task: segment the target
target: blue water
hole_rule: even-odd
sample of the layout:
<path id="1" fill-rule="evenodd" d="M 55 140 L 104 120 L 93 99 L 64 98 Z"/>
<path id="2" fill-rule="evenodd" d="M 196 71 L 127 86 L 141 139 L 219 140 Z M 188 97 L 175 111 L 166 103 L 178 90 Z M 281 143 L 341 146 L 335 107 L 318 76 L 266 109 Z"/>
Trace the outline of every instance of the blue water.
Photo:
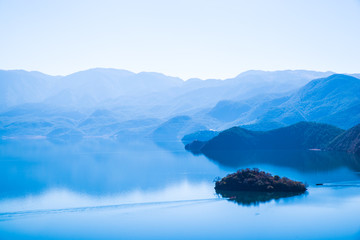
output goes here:
<path id="1" fill-rule="evenodd" d="M 209 159 L 204 156 L 195 156 L 184 150 L 181 143 L 155 143 L 150 140 L 128 140 L 123 142 L 100 139 L 86 139 L 80 142 L 65 144 L 53 143 L 43 140 L 2 140 L 0 147 L 0 239 L 360 239 L 360 160 L 356 157 L 344 154 L 332 154 L 317 152 L 282 152 L 270 153 L 232 154 L 223 159 Z M 245 202 L 223 198 L 215 194 L 213 179 L 246 167 L 254 167 L 296 180 L 307 182 L 309 188 L 306 194 L 275 199 L 271 198 L 260 201 L 256 197 Z M 316 182 L 325 184 L 316 187 Z"/>

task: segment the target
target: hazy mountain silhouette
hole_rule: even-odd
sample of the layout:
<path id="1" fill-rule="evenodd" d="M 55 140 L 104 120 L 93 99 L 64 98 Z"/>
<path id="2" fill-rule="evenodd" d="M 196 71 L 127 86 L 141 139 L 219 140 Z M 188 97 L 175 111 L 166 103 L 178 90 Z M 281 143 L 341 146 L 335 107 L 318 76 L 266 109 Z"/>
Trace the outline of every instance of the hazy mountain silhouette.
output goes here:
<path id="1" fill-rule="evenodd" d="M 181 140 L 184 144 L 188 144 L 196 140 L 201 141 L 207 141 L 213 138 L 219 134 L 219 132 L 212 130 L 202 130 L 204 131 L 199 131 L 185 135 Z"/>
<path id="2" fill-rule="evenodd" d="M 262 121 L 265 121 L 269 119 L 289 124 L 299 121 L 315 121 L 332 124 L 342 128 L 349 128 L 360 122 L 360 111 L 358 111 L 360 107 L 360 79 L 345 75 L 336 74 L 327 78 L 314 80 L 307 84 L 296 93 L 287 101 L 276 108 L 268 112 L 262 117 Z"/>
<path id="3" fill-rule="evenodd" d="M 36 72 L 29 72 L 20 70 L 0 71 L 0 135 L 7 136 L 40 135 L 45 136 L 57 129 L 73 129 L 82 133 L 86 136 L 129 136 L 133 134 L 140 136 L 147 136 L 153 132 L 157 138 L 180 139 L 185 135 L 195 131 L 211 129 L 221 130 L 236 125 L 246 125 L 245 128 L 257 130 L 265 128 L 269 129 L 290 124 L 298 116 L 292 116 L 292 103 L 305 104 L 295 97 L 298 92 L 293 93 L 299 88 L 310 82 L 313 78 L 328 77 L 332 72 L 319 72 L 298 70 L 294 71 L 248 71 L 230 79 L 221 80 L 213 79 L 204 80 L 196 79 L 183 80 L 158 73 L 144 72 L 136 74 L 125 70 L 97 68 L 79 72 L 65 76 L 51 76 Z M 347 123 L 341 119 L 359 113 L 360 104 L 356 104 L 356 94 L 349 94 L 357 88 L 349 89 L 350 83 L 331 92 L 331 86 L 323 91 L 330 91 L 327 102 L 330 116 L 325 116 L 326 108 L 318 114 L 316 120 L 327 122 L 336 121 L 331 118 L 335 111 L 340 126 L 349 125 L 357 121 L 351 117 Z M 188 120 L 183 119 L 183 126 L 179 129 L 171 127 L 177 116 L 190 116 Z M 299 91 L 315 94 L 312 88 L 305 87 Z M 137 126 L 124 127 L 134 119 Z M 106 110 L 107 114 L 92 115 L 100 110 Z M 337 98 L 343 97 L 342 92 L 347 95 L 340 104 Z M 311 105 L 310 116 L 317 108 Z M 317 99 L 307 99 L 309 104 Z M 156 119 L 153 123 L 147 119 Z M 322 103 L 320 98 L 316 104 Z"/>
<path id="4" fill-rule="evenodd" d="M 83 119 L 86 115 L 83 113 L 78 111 L 65 108 L 55 108 L 52 106 L 36 103 L 38 104 L 24 104 L 9 108 L 7 111 L 0 113 L 1 124 L 0 125 L 0 136 L 14 136 L 39 135 L 44 136 L 56 128 L 72 128 L 76 127 L 77 123 Z"/>
<path id="5" fill-rule="evenodd" d="M 7 108 L 22 104 L 27 103 L 41 102 L 42 101 L 51 94 L 51 87 L 58 78 L 37 72 L 29 72 L 22 70 L 7 70 L 9 71 L 0 70 L 0 111 L 4 111 Z"/>
<path id="6" fill-rule="evenodd" d="M 96 68 L 78 72 L 65 76 L 51 76 L 37 72 L 29 72 L 21 70 L 0 71 L 0 102 L 3 109 L 20 104 L 29 103 L 37 103 L 42 102 L 54 105 L 81 107 L 88 107 L 94 104 L 103 103 L 110 99 L 115 100 L 124 97 L 130 98 L 135 97 L 145 100 L 152 98 L 154 93 L 161 94 L 156 100 L 165 104 L 170 99 L 174 100 L 170 104 L 189 98 L 196 100 L 203 99 L 204 96 L 213 95 L 212 100 L 205 98 L 199 106 L 205 104 L 209 106 L 222 99 L 227 99 L 235 97 L 244 98 L 264 92 L 284 92 L 295 89 L 318 77 L 329 76 L 329 72 L 324 73 L 311 71 L 277 71 L 273 72 L 255 71 L 251 71 L 243 73 L 232 79 L 220 80 L 209 80 L 191 79 L 188 81 L 184 81 L 179 78 L 167 76 L 160 73 L 146 72 L 142 72 L 137 74 L 124 70 L 100 68 Z"/>
<path id="7" fill-rule="evenodd" d="M 136 96 L 136 97 L 155 92 L 164 91 L 182 84 L 183 82 L 181 79 L 167 76 L 159 73 L 142 72 L 137 74 L 124 70 L 96 68 L 75 73 L 61 78 L 56 84 L 55 88 L 68 92 L 68 94 L 72 96 L 73 100 L 72 104 L 75 106 L 87 107 L 85 102 L 80 101 L 83 99 L 93 99 L 96 104 L 103 102 L 110 99 L 115 99 L 122 96 L 132 97 Z M 60 96 L 47 99 L 47 103 L 57 104 L 61 104 L 63 92 L 59 92 Z"/>
<path id="8" fill-rule="evenodd" d="M 256 130 L 269 130 L 281 126 L 293 124 L 300 121 L 313 121 L 331 124 L 343 128 L 347 129 L 359 123 L 360 121 L 360 79 L 347 75 L 335 74 L 325 78 L 317 79 L 310 82 L 295 92 L 287 96 L 257 101 L 251 99 L 239 102 L 219 102 L 209 113 L 209 115 L 218 119 L 230 121 L 226 126 L 242 125 L 246 128 Z"/>
<path id="9" fill-rule="evenodd" d="M 189 133 L 201 130 L 203 130 L 207 129 L 205 126 L 199 123 L 194 122 L 189 116 L 179 116 L 170 119 L 162 124 L 157 128 L 153 131 L 152 137 L 158 141 L 171 141 L 178 140 L 183 136 Z"/>

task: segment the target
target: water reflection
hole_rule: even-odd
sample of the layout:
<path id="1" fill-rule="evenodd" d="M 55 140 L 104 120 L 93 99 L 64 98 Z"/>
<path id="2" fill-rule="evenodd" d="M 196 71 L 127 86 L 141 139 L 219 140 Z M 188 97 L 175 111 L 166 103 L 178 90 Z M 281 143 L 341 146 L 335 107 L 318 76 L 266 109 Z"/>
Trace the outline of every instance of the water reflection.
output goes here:
<path id="1" fill-rule="evenodd" d="M 257 152 L 244 154 L 228 153 L 226 158 L 214 158 L 210 161 L 204 156 L 194 156 L 183 149 L 174 148 L 170 149 L 148 140 L 139 140 L 114 141 L 103 139 L 83 139 L 75 144 L 55 144 L 45 140 L 21 141 L 0 141 L 0 239 L 205 239 L 238 239 L 240 235 L 245 239 L 290 239 L 331 239 L 335 236 L 339 239 L 355 239 L 358 229 L 360 192 L 359 183 L 359 161 L 354 157 L 338 154 L 292 152 L 266 153 Z M 326 183 L 321 186 L 310 185 L 308 195 L 249 193 L 234 194 L 218 193 L 222 198 L 217 198 L 212 181 L 216 176 L 223 176 L 242 167 L 257 167 L 268 172 L 303 182 Z"/>
<path id="2" fill-rule="evenodd" d="M 245 191 L 230 191 L 216 190 L 216 193 L 223 198 L 226 198 L 228 201 L 233 202 L 239 205 L 246 206 L 257 206 L 261 203 L 264 203 L 269 202 L 273 200 L 278 200 L 284 198 L 288 198 L 298 196 L 306 196 L 307 192 L 303 193 L 293 192 L 267 192 Z"/>
<path id="3" fill-rule="evenodd" d="M 210 153 L 206 155 L 208 158 L 221 165 L 231 167 L 236 167 L 238 168 L 250 164 L 266 164 L 291 168 L 303 172 L 317 172 L 334 170 L 339 168 L 346 167 L 351 170 L 356 172 L 360 172 L 360 157 L 355 155 L 339 152 L 304 151 L 290 150 L 277 151 L 267 150 L 261 150 L 259 151 L 218 151 Z"/>
<path id="4" fill-rule="evenodd" d="M 67 143 L 55 144 L 46 140 L 9 140 L 0 142 L 0 198 L 16 197 L 42 193 L 48 189 L 67 189 L 81 193 L 96 195 L 111 195 L 135 190 L 152 191 L 160 190 L 170 185 L 185 181 L 190 181 L 195 183 L 211 180 L 222 172 L 204 157 L 195 161 L 193 156 L 185 151 L 177 152 L 171 152 L 161 149 L 150 140 L 144 140 L 140 141 L 136 139 L 118 142 L 107 139 L 84 139 L 76 144 Z"/>
<path id="5" fill-rule="evenodd" d="M 160 190 L 169 185 L 185 181 L 196 183 L 201 182 L 210 182 L 217 176 L 223 176 L 244 167 L 256 167 L 278 175 L 309 183 L 331 183 L 341 181 L 359 180 L 360 164 L 359 158 L 347 154 L 303 151 L 287 151 L 228 152 L 211 156 L 210 161 L 204 156 L 195 156 L 176 145 L 175 149 L 169 151 L 150 140 L 129 139 L 125 141 L 114 141 L 107 139 L 85 139 L 75 144 L 70 143 L 55 144 L 45 140 L 8 140 L 0 142 L 0 198 L 24 196 L 31 194 L 38 194 L 53 188 L 67 189 L 81 193 L 96 195 L 111 195 L 136 190 L 153 191 Z"/>

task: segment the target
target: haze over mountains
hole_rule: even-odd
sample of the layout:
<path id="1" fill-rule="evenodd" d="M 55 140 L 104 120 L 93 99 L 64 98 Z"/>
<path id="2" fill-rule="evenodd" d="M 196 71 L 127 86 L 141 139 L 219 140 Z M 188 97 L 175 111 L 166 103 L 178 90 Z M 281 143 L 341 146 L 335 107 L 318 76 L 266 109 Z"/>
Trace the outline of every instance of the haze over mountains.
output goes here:
<path id="1" fill-rule="evenodd" d="M 212 97 L 202 101 L 205 105 L 211 99 L 216 102 L 222 99 L 242 99 L 266 93 L 273 93 L 286 92 L 297 88 L 316 78 L 329 76 L 334 73 L 328 72 L 324 73 L 309 71 L 278 71 L 274 72 L 250 71 L 240 74 L 234 78 L 224 80 L 208 79 L 210 80 L 191 79 L 184 81 L 178 78 L 166 76 L 160 73 L 142 72 L 137 74 L 124 70 L 98 68 L 79 72 L 66 76 L 51 76 L 36 72 L 28 72 L 21 70 L 0 71 L 2 97 L 0 101 L 2 109 L 26 103 L 46 103 L 57 105 L 84 107 L 103 105 L 111 106 L 115 102 L 109 103 L 105 101 L 111 100 L 120 103 L 121 99 L 130 99 L 139 101 L 152 99 L 152 102 L 169 99 L 187 100 L 190 96 L 192 100 L 201 99 L 210 93 L 216 93 Z M 156 97 L 152 94 L 156 93 L 161 96 Z"/>
<path id="2" fill-rule="evenodd" d="M 339 74 L 335 74 L 329 77 L 313 80 L 298 90 L 284 97 L 274 98 L 263 101 L 255 99 L 237 102 L 221 102 L 210 111 L 213 116 L 224 119 L 227 118 L 233 120 L 229 127 L 235 125 L 249 125 L 244 127 L 255 130 L 268 130 L 302 121 L 314 121 L 331 124 L 347 129 L 360 122 L 360 82 L 358 78 Z"/>
<path id="3" fill-rule="evenodd" d="M 0 133 L 1 137 L 42 136 L 68 138 L 72 136 L 100 136 L 121 138 L 127 136 L 152 137 L 162 140 L 181 139 L 184 135 L 201 130 L 221 130 L 234 126 L 240 126 L 254 130 L 268 130 L 302 121 L 313 121 L 332 124 L 345 130 L 360 123 L 360 80 L 354 76 L 335 74 L 331 72 L 320 72 L 300 70 L 267 72 L 263 71 L 248 71 L 230 79 L 221 80 L 211 79 L 207 80 L 191 79 L 185 81 L 181 79 L 150 72 L 134 73 L 123 70 L 98 68 L 79 72 L 66 76 L 51 76 L 36 72 L 27 72 L 22 70 L 0 71 Z"/>

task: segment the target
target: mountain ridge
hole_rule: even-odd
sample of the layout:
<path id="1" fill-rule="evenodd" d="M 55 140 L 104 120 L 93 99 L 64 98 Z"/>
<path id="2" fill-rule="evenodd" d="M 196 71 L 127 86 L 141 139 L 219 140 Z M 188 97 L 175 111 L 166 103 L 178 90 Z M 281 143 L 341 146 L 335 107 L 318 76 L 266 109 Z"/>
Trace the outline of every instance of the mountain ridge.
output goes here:
<path id="1" fill-rule="evenodd" d="M 311 81 L 314 77 L 331 75 L 331 72 L 297 71 L 249 71 L 230 79 L 221 80 L 211 79 L 205 80 L 193 79 L 186 82 L 179 78 L 169 77 L 163 74 L 151 72 L 134 73 L 126 70 L 98 68 L 79 72 L 65 76 L 51 76 L 36 72 L 28 72 L 21 70 L 0 71 L 0 129 L 3 136 L 31 135 L 32 131 L 36 135 L 46 135 L 54 129 L 63 128 L 69 129 L 76 128 L 81 131 L 87 136 L 111 136 L 117 133 L 126 133 L 125 128 L 120 126 L 127 121 L 136 120 L 139 124 L 143 123 L 145 127 L 132 125 L 128 132 L 130 136 L 134 130 L 139 135 L 154 132 L 163 123 L 178 116 L 189 116 L 190 120 L 184 120 L 183 130 L 179 131 L 174 127 L 168 126 L 170 130 L 178 133 L 171 135 L 178 140 L 191 131 L 211 129 L 218 131 L 234 126 L 242 125 L 249 130 L 266 130 L 288 125 L 295 121 L 305 119 L 291 116 L 291 112 L 283 111 L 282 107 L 288 104 L 288 109 L 293 110 L 294 94 L 298 88 Z M 329 105 L 321 109 L 309 105 L 309 109 L 317 110 L 321 118 L 307 119 L 319 122 L 329 122 L 344 128 L 355 125 L 360 117 L 360 103 L 357 97 L 353 92 L 358 89 L 351 86 L 341 88 L 346 97 L 341 94 L 333 94 L 336 98 L 330 98 Z M 107 114 L 88 120 L 86 127 L 82 124 L 91 114 L 100 109 L 106 109 L 114 114 Z M 53 126 L 40 129 L 31 129 L 31 126 L 46 126 Z M 158 119 L 153 123 L 149 123 L 140 119 Z M 235 102 L 240 99 L 242 105 L 238 106 Z M 332 114 L 331 109 L 336 109 L 336 115 Z M 327 118 L 326 113 L 331 113 Z"/>
<path id="2" fill-rule="evenodd" d="M 193 143 L 194 147 L 198 146 L 201 149 L 192 149 L 192 144 L 184 146 L 188 150 L 194 150 L 194 152 L 201 152 L 206 155 L 210 155 L 214 152 L 231 151 L 265 150 L 282 150 L 295 149 L 299 150 L 320 149 L 325 149 L 330 141 L 346 131 L 331 125 L 311 122 L 300 122 L 289 126 L 267 131 L 253 131 L 238 127 L 234 127 L 221 132 L 215 137 L 201 144 L 199 142 Z"/>
<path id="3" fill-rule="evenodd" d="M 360 123 L 352 128 L 341 134 L 329 143 L 329 144 L 326 149 L 326 150 L 331 151 L 341 151 L 360 155 Z"/>
<path id="4" fill-rule="evenodd" d="M 238 102 L 230 101 L 222 101 L 209 110 L 208 116 L 215 118 L 224 122 L 225 125 L 239 126 L 246 125 L 270 125 L 262 130 L 271 130 L 271 125 L 266 123 L 276 123 L 272 126 L 289 125 L 301 121 L 312 121 L 326 123 L 346 129 L 360 123 L 360 79 L 355 77 L 341 74 L 334 74 L 326 78 L 314 79 L 298 90 L 290 94 L 279 97 L 275 97 L 268 99 L 264 98 L 259 100 L 253 99 Z"/>

